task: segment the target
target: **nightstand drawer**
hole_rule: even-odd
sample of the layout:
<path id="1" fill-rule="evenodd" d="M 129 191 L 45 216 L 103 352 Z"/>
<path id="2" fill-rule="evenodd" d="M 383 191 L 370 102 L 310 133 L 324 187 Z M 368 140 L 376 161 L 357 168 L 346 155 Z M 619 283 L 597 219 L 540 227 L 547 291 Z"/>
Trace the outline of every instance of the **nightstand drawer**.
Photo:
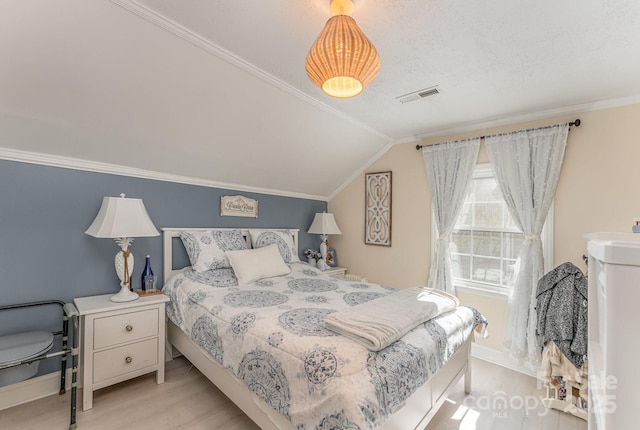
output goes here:
<path id="1" fill-rule="evenodd" d="M 94 363 L 93 382 L 94 384 L 151 366 L 158 364 L 158 339 L 154 338 L 148 340 L 103 351 L 94 354 Z"/>
<path id="2" fill-rule="evenodd" d="M 164 359 L 165 339 L 165 304 L 170 298 L 162 294 L 144 297 L 128 302 L 113 302 L 111 293 L 102 295 L 82 297 L 73 299 L 80 314 L 81 347 L 80 366 L 82 370 L 83 398 L 82 405 L 83 411 L 93 408 L 93 391 L 151 372 L 156 372 L 156 383 L 163 384 L 165 365 Z"/>
<path id="3" fill-rule="evenodd" d="M 158 335 L 158 324 L 159 318 L 157 307 L 149 310 L 126 313 L 94 319 L 94 349 L 99 349 L 110 346 Z"/>
<path id="4" fill-rule="evenodd" d="M 326 269 L 323 272 L 324 275 L 332 276 L 336 276 L 340 277 L 345 276 L 347 269 L 346 267 L 330 267 Z"/>

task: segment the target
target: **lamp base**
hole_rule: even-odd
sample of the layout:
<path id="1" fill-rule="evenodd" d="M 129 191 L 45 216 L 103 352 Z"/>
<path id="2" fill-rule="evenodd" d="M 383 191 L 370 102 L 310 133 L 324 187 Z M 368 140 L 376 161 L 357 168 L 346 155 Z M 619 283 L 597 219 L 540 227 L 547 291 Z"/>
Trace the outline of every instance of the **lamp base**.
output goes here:
<path id="1" fill-rule="evenodd" d="M 138 294 L 129 290 L 127 286 L 121 284 L 121 290 L 115 295 L 111 296 L 110 301 L 119 303 L 122 302 L 127 302 L 136 300 L 139 298 Z"/>
<path id="2" fill-rule="evenodd" d="M 321 237 L 322 241 L 320 244 L 320 252 L 322 259 L 326 262 L 328 247 L 328 236 L 326 235 L 322 235 Z"/>

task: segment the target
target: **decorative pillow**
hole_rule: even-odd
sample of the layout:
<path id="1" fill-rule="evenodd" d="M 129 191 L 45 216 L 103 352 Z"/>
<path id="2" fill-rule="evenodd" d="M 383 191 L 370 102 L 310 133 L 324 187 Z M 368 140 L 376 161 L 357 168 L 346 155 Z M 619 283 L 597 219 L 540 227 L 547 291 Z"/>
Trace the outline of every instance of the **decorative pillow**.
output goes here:
<path id="1" fill-rule="evenodd" d="M 249 232 L 253 248 L 255 249 L 274 244 L 276 244 L 284 261 L 288 263 L 300 261 L 297 253 L 297 249 L 294 245 L 292 234 L 287 230 L 258 230 L 250 229 Z"/>
<path id="2" fill-rule="evenodd" d="M 214 269 L 229 268 L 230 264 L 225 254 L 226 251 L 247 249 L 247 243 L 240 230 L 208 230 L 204 231 L 186 231 L 180 233 L 180 237 L 186 249 L 193 269 L 199 272 L 203 272 Z"/>
<path id="3" fill-rule="evenodd" d="M 283 260 L 281 254 L 279 253 L 277 245 L 273 244 L 260 248 L 235 251 L 228 251 L 225 253 L 233 269 L 238 280 L 238 285 L 246 285 L 257 280 L 264 278 L 282 275 L 290 273 L 290 269 Z"/>

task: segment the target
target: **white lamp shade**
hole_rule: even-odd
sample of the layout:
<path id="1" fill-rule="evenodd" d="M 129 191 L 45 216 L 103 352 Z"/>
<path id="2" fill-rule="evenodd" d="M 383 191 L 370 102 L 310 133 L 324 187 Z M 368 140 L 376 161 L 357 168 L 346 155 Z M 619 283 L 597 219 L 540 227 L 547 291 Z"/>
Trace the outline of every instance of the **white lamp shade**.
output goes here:
<path id="1" fill-rule="evenodd" d="M 342 234 L 336 222 L 333 214 L 324 212 L 322 213 L 316 213 L 313 221 L 307 233 L 316 234 L 327 235 Z"/>
<path id="2" fill-rule="evenodd" d="M 147 212 L 141 199 L 127 198 L 122 193 L 121 197 L 104 197 L 101 208 L 93 222 L 85 232 L 86 234 L 100 238 L 125 238 L 157 236 L 160 234 L 154 225 Z"/>

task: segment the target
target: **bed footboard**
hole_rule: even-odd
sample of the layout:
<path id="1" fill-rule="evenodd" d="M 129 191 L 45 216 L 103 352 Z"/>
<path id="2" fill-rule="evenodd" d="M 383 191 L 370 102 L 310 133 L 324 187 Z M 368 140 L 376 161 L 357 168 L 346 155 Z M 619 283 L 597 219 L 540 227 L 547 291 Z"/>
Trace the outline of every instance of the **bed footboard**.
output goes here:
<path id="1" fill-rule="evenodd" d="M 266 402 L 257 396 L 241 381 L 208 355 L 206 351 L 192 341 L 182 330 L 169 320 L 167 330 L 169 348 L 175 348 L 181 353 L 253 421 L 263 430 L 295 430 L 291 422 L 271 408 Z M 466 341 L 443 367 L 408 399 L 403 407 L 391 416 L 380 430 L 392 430 L 423 429 L 433 417 L 461 378 L 465 377 L 465 391 L 471 388 L 471 371 L 469 361 L 473 334 Z"/>

